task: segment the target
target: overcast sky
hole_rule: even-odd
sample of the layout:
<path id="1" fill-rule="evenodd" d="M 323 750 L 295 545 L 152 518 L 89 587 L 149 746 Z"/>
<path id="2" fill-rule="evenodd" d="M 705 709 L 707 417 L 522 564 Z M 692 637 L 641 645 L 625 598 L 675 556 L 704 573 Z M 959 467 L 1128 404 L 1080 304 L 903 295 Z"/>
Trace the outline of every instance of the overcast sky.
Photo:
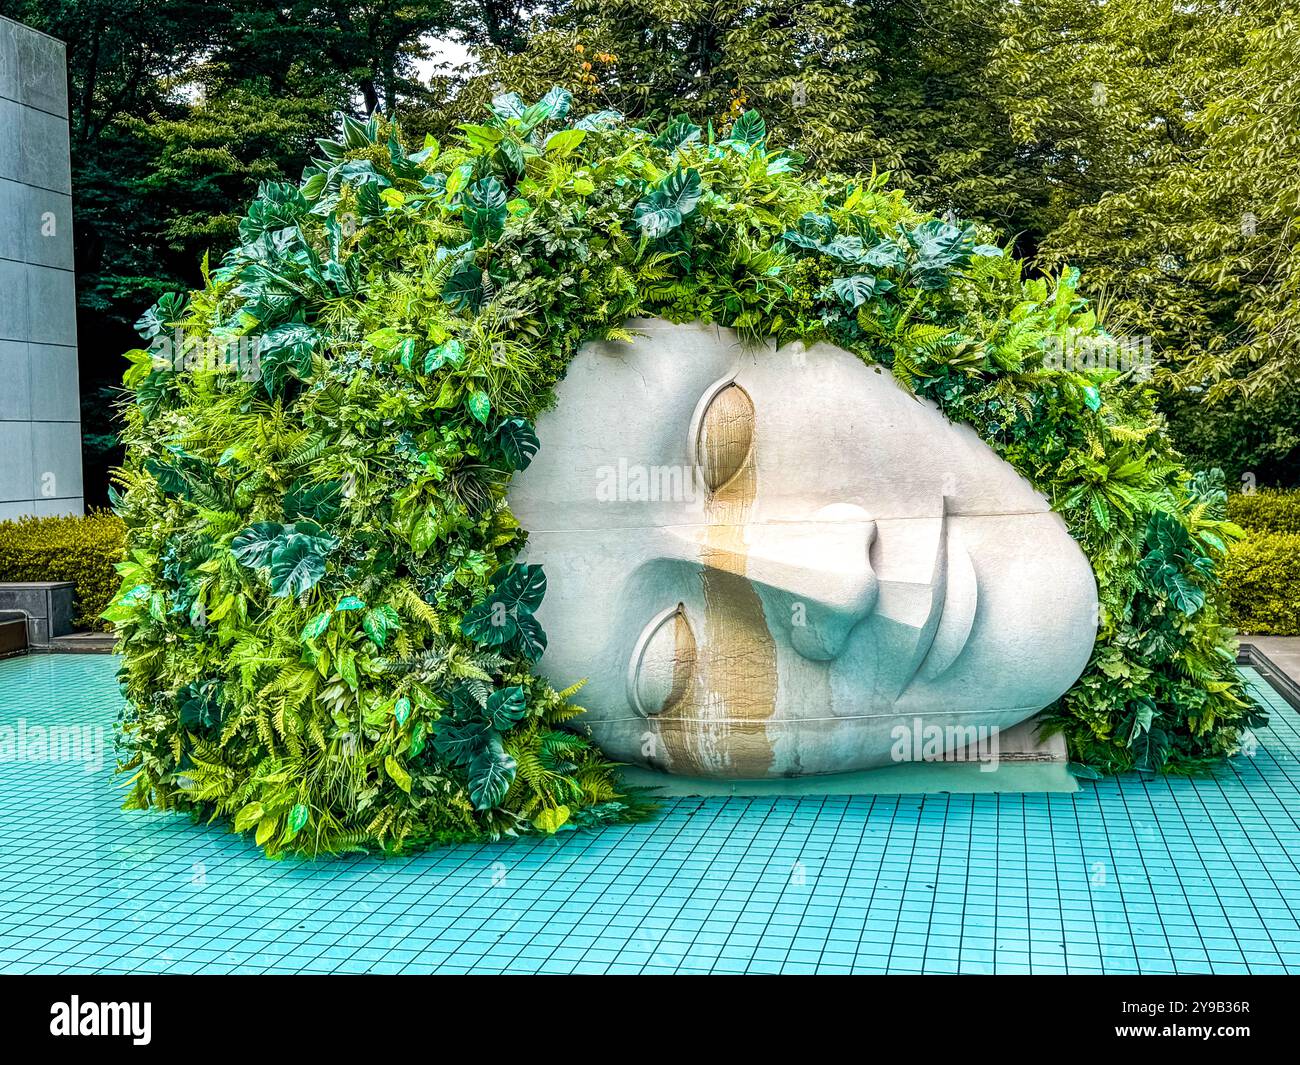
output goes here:
<path id="1" fill-rule="evenodd" d="M 428 38 L 424 41 L 433 51 L 433 56 L 426 60 L 418 61 L 416 65 L 421 79 L 426 82 L 440 64 L 449 64 L 454 67 L 473 65 L 469 50 L 465 44 L 450 38 Z"/>

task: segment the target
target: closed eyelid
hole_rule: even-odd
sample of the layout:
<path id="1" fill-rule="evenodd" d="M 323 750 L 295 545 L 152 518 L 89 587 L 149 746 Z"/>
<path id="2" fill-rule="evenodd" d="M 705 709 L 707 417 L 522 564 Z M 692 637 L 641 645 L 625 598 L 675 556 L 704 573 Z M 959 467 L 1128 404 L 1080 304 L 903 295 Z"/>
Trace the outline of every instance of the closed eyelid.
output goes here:
<path id="1" fill-rule="evenodd" d="M 711 492 L 717 492 L 728 484 L 745 468 L 753 452 L 755 421 L 755 406 L 748 393 L 732 380 L 726 379 L 704 393 L 693 421 L 695 458 L 707 489 Z"/>

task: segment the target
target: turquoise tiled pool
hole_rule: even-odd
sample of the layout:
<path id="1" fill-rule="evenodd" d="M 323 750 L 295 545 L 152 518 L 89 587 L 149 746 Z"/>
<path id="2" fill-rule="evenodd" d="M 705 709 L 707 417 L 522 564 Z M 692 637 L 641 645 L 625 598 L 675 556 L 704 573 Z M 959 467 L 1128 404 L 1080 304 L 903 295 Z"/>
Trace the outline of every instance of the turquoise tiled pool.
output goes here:
<path id="1" fill-rule="evenodd" d="M 1045 973 L 1300 972 L 1300 717 L 1252 676 L 1273 714 L 1252 758 L 1238 758 L 1212 779 L 1111 779 L 1069 794 L 673 800 L 656 821 L 595 834 L 569 833 L 552 840 L 457 847 L 406 858 L 270 863 L 237 836 L 175 816 L 120 812 L 110 740 L 118 698 L 111 656 L 48 655 L 0 661 L 0 726 L 26 722 L 29 754 L 36 725 L 84 725 L 101 730 L 110 748 L 101 762 L 0 761 L 0 970 L 7 972 L 431 972 L 695 972 Z"/>

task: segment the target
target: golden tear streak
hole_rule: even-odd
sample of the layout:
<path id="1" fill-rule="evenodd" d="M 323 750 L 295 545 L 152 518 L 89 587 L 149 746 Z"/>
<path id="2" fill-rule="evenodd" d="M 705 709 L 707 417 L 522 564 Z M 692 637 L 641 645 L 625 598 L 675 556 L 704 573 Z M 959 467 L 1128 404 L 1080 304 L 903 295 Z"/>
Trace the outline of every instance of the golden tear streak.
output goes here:
<path id="1" fill-rule="evenodd" d="M 757 476 L 754 449 L 754 407 L 744 390 L 733 384 L 720 391 L 710 404 L 700 426 L 699 459 L 710 493 L 706 503 L 706 538 L 701 551 L 705 639 L 691 642 L 693 654 L 678 654 L 673 689 L 681 679 L 687 687 L 686 696 L 659 716 L 660 733 L 675 772 L 757 778 L 769 774 L 775 754 L 765 725 L 775 711 L 777 688 L 776 644 L 768 628 L 761 599 L 745 575 L 747 563 L 745 529 L 756 492 Z"/>

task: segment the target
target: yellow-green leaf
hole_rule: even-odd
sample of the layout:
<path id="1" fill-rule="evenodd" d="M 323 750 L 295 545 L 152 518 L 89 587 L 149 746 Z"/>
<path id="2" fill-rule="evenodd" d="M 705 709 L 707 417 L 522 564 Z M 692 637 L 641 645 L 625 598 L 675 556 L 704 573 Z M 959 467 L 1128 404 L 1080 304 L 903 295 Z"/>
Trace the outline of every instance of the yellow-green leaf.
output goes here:
<path id="1" fill-rule="evenodd" d="M 412 782 L 409 774 L 396 760 L 393 756 L 389 755 L 385 760 L 385 769 L 390 778 L 406 793 L 410 794 Z"/>

